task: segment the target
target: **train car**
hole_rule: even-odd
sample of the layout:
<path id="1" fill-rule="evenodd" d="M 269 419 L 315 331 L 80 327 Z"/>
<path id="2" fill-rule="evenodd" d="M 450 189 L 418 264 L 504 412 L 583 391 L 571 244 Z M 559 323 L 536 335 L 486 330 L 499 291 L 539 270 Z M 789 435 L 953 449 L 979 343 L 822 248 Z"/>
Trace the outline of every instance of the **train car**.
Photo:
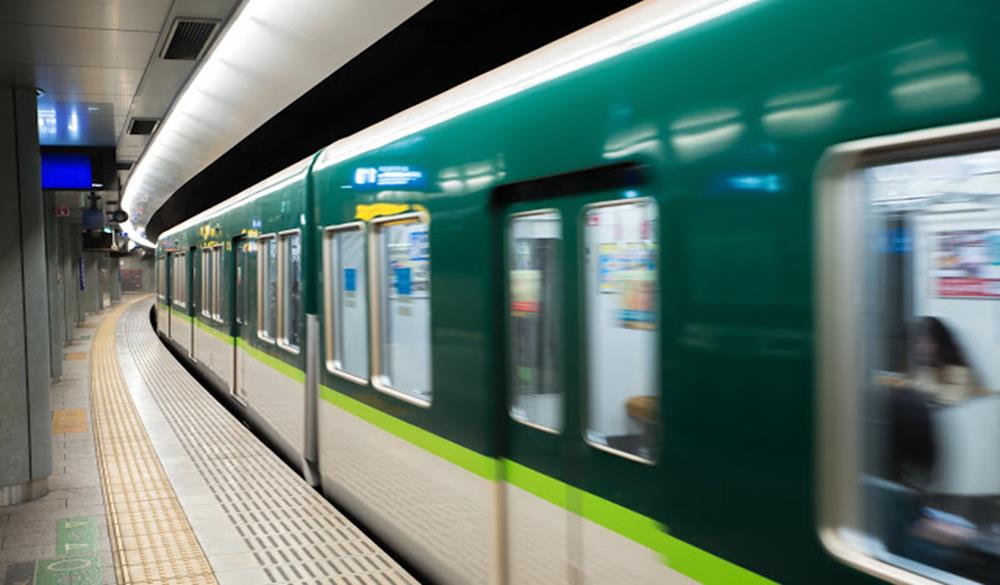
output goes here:
<path id="1" fill-rule="evenodd" d="M 999 12 L 986 0 L 942 6 L 936 2 L 725 0 L 703 2 L 664 0 L 643 3 L 358 133 L 159 236 L 160 332 L 213 376 L 234 403 L 328 494 L 432 579 L 444 583 L 736 583 L 999 582 L 1000 470 L 995 454 L 1000 412 L 996 299 L 1000 299 L 1000 63 Z"/>

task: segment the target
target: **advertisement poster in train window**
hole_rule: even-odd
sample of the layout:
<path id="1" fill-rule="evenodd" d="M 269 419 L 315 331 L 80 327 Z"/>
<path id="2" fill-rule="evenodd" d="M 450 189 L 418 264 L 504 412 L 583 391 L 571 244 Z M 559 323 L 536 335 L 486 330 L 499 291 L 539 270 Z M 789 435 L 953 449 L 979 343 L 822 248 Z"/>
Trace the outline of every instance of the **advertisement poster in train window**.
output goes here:
<path id="1" fill-rule="evenodd" d="M 938 297 L 943 298 L 988 299 L 1000 299 L 1000 230 L 963 230 L 939 232 L 936 234 L 932 269 Z"/>
<path id="2" fill-rule="evenodd" d="M 540 312 L 541 302 L 541 289 L 542 271 L 534 269 L 517 269 L 509 271 L 511 299 L 511 317 L 525 317 L 536 316 Z"/>
<path id="3" fill-rule="evenodd" d="M 616 320 L 619 327 L 631 329 L 655 329 L 656 246 L 650 241 L 641 242 L 607 243 L 599 244 L 598 270 L 599 288 L 602 294 L 615 294 L 617 298 Z"/>
<path id="4" fill-rule="evenodd" d="M 394 226 L 388 229 L 398 229 L 404 231 L 400 239 L 392 238 L 387 246 L 391 287 L 390 297 L 425 298 L 429 296 L 429 265 L 430 257 L 427 227 L 421 223 L 401 226 Z"/>

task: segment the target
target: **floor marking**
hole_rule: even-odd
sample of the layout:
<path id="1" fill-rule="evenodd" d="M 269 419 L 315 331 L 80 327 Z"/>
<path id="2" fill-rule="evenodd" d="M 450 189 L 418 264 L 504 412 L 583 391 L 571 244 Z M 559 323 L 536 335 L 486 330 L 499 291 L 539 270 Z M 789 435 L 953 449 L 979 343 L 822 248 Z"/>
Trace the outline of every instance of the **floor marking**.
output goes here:
<path id="1" fill-rule="evenodd" d="M 87 352 L 70 352 L 65 354 L 64 358 L 68 361 L 84 361 L 87 357 Z"/>
<path id="2" fill-rule="evenodd" d="M 30 564 L 30 572 L 20 568 L 16 577 L 13 581 L 9 571 L 6 585 L 101 585 L 103 581 L 103 571 L 100 557 L 99 542 L 100 537 L 97 520 L 93 517 L 60 518 L 57 525 L 56 558 L 39 560 Z"/>
<path id="3" fill-rule="evenodd" d="M 58 522 L 56 552 L 56 556 L 87 556 L 99 554 L 99 532 L 96 519 L 92 517 L 63 518 Z"/>
<path id="4" fill-rule="evenodd" d="M 52 427 L 53 434 L 78 433 L 86 433 L 88 430 L 88 424 L 86 411 L 81 408 L 70 408 L 57 410 L 53 412 Z"/>
<path id="5" fill-rule="evenodd" d="M 133 303 L 123 303 L 107 314 L 94 336 L 91 365 L 91 411 L 113 556 L 119 585 L 148 582 L 161 583 L 181 579 L 186 583 L 217 585 L 217 580 L 163 469 L 122 376 L 115 349 L 115 329 L 120 316 Z M 136 500 L 135 493 L 155 491 L 149 499 Z"/>

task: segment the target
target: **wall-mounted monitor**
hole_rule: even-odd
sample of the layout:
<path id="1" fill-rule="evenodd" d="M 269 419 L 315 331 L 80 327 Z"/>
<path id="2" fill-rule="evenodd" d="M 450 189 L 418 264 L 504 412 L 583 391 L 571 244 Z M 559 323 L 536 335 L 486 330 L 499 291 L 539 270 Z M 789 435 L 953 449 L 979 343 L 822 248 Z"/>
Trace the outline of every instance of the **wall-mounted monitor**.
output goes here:
<path id="1" fill-rule="evenodd" d="M 57 153 L 49 153 L 43 152 L 41 157 L 42 175 L 42 189 L 89 190 L 93 188 L 92 156 L 85 154 Z"/>
<path id="2" fill-rule="evenodd" d="M 41 150 L 42 188 L 54 190 L 112 191 L 117 189 L 117 174 L 115 170 L 115 148 L 96 147 L 92 148 L 44 147 Z"/>

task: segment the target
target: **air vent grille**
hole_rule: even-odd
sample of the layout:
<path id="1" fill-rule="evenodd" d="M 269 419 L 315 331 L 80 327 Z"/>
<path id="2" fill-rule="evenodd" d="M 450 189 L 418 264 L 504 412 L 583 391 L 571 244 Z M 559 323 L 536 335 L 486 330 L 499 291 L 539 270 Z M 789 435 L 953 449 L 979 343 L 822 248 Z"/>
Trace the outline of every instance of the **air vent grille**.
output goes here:
<path id="1" fill-rule="evenodd" d="M 151 135 L 157 127 L 159 120 L 155 119 L 133 119 L 129 128 L 129 135 Z"/>
<path id="2" fill-rule="evenodd" d="M 179 19 L 175 22 L 169 38 L 162 53 L 162 58 L 166 60 L 198 60 L 217 25 L 217 21 L 205 20 L 195 20 Z"/>
<path id="3" fill-rule="evenodd" d="M 116 171 L 130 171 L 135 162 L 125 161 L 116 161 Z"/>

